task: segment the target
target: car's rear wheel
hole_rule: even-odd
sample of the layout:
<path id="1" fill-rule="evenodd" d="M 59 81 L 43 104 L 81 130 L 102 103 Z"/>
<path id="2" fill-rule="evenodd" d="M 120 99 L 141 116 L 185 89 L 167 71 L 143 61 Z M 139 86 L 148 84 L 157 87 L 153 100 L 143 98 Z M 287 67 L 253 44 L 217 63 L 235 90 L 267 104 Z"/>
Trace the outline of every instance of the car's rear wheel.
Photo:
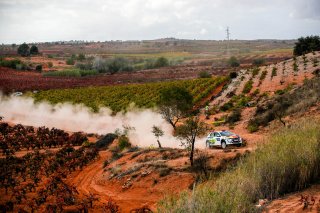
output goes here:
<path id="1" fill-rule="evenodd" d="M 221 143 L 221 148 L 224 149 L 227 147 L 226 143 L 227 142 L 223 141 Z"/>

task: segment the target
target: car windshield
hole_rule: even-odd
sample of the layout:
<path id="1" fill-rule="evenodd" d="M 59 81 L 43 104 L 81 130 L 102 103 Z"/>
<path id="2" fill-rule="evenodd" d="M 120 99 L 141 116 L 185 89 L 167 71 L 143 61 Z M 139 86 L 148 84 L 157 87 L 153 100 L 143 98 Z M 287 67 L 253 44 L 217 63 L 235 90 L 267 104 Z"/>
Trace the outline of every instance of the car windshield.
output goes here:
<path id="1" fill-rule="evenodd" d="M 230 136 L 235 134 L 229 131 L 224 131 L 220 133 L 222 134 L 220 135 L 225 136 Z"/>

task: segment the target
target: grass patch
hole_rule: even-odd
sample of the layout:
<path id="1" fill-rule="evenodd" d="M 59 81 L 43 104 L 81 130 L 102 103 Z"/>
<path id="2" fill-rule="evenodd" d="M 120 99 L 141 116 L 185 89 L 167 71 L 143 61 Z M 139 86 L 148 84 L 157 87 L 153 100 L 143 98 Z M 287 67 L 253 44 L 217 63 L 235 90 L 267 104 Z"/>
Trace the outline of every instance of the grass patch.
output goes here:
<path id="1" fill-rule="evenodd" d="M 237 167 L 230 171 L 223 173 L 215 182 L 213 186 L 209 184 L 197 187 L 193 194 L 190 196 L 186 193 L 182 194 L 179 198 L 170 197 L 159 203 L 158 212 L 258 212 L 254 205 L 258 200 L 264 198 L 271 199 L 275 199 L 287 193 L 303 189 L 320 178 L 320 136 L 319 131 L 320 125 L 320 121 L 303 120 L 289 128 L 283 128 L 270 136 L 267 143 L 258 147 L 256 151 L 240 161 Z"/>

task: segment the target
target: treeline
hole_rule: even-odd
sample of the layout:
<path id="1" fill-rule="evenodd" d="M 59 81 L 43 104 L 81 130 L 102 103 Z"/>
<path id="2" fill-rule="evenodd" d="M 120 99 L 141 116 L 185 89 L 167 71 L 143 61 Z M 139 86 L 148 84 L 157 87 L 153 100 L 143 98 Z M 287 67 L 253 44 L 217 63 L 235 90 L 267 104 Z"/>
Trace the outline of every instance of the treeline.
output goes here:
<path id="1" fill-rule="evenodd" d="M 320 37 L 318 36 L 309 36 L 305 37 L 302 37 L 297 40 L 299 41 L 295 43 L 294 52 L 293 50 L 294 55 L 298 56 L 302 55 L 315 51 L 320 51 Z"/>

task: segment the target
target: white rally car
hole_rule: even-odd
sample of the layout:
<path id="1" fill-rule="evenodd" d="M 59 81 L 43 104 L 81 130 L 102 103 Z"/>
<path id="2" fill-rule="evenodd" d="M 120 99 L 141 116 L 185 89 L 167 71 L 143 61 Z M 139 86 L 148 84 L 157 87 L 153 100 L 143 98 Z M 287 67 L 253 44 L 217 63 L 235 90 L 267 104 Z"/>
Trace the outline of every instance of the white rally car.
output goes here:
<path id="1" fill-rule="evenodd" d="M 210 148 L 216 146 L 222 146 L 220 147 L 224 149 L 228 146 L 226 145 L 235 145 L 240 147 L 242 144 L 242 139 L 240 136 L 233 133 L 229 131 L 213 131 L 215 132 L 211 132 L 207 137 L 206 142 L 206 147 Z"/>

